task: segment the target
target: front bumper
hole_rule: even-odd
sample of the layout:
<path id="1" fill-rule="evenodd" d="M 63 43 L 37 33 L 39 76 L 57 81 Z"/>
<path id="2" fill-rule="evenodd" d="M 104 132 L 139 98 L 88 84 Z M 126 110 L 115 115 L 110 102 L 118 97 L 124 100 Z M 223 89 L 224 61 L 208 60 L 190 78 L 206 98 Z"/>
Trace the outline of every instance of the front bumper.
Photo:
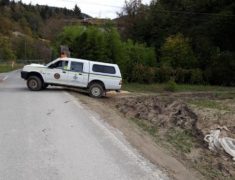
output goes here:
<path id="1" fill-rule="evenodd" d="M 28 77 L 28 72 L 22 71 L 21 72 L 21 78 L 25 79 L 26 81 Z"/>

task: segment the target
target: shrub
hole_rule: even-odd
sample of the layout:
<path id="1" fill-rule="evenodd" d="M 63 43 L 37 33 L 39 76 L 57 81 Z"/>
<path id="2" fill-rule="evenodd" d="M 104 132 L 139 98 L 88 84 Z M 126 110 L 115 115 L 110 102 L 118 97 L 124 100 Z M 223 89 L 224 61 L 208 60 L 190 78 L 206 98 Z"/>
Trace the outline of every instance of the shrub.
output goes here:
<path id="1" fill-rule="evenodd" d="M 195 84 L 202 84 L 203 82 L 203 74 L 201 70 L 199 69 L 193 69 L 195 70 L 191 70 L 191 78 L 190 83 Z"/>
<path id="2" fill-rule="evenodd" d="M 235 60 L 234 62 L 235 57 L 235 53 L 227 51 L 223 52 L 219 52 L 217 56 L 213 57 L 213 62 L 211 66 L 207 69 L 205 74 L 206 78 L 207 79 L 208 79 L 211 84 L 222 85 L 230 86 L 234 86 L 235 84 Z"/>
<path id="3" fill-rule="evenodd" d="M 155 81 L 161 83 L 169 81 L 172 77 L 173 75 L 173 69 L 170 67 L 163 67 L 159 68 L 156 68 L 155 73 Z"/>
<path id="4" fill-rule="evenodd" d="M 191 74 L 190 76 L 190 70 L 182 69 L 183 68 L 178 68 L 177 70 L 176 68 L 175 75 L 175 82 L 180 83 L 188 83 L 190 79 Z"/>
<path id="5" fill-rule="evenodd" d="M 160 58 L 161 64 L 165 65 L 169 65 L 174 68 L 182 68 L 187 69 L 194 68 L 197 64 L 197 60 L 195 56 L 191 46 L 188 39 L 186 38 L 181 34 L 177 34 L 167 38 L 160 51 L 161 51 L 162 56 Z"/>
<path id="6" fill-rule="evenodd" d="M 141 64 L 136 64 L 133 69 L 132 72 L 132 82 L 145 83 L 152 83 L 154 82 L 155 72 L 154 68 L 145 66 Z"/>
<path id="7" fill-rule="evenodd" d="M 177 83 L 176 85 L 175 81 L 171 80 L 169 81 L 165 84 L 164 90 L 172 92 L 175 92 L 176 91 Z"/>

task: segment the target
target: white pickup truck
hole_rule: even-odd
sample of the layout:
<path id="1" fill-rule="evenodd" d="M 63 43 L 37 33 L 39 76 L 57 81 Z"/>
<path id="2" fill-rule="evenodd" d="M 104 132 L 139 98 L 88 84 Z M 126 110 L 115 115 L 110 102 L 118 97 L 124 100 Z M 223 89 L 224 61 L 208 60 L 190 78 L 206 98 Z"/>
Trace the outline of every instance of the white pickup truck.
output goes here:
<path id="1" fill-rule="evenodd" d="M 76 87 L 88 90 L 89 94 L 93 97 L 99 97 L 103 96 L 106 91 L 113 90 L 120 91 L 122 83 L 122 79 L 120 71 L 118 65 L 114 64 L 104 63 L 80 59 L 70 58 L 59 58 L 46 65 L 32 64 L 24 66 L 21 72 L 21 77 L 27 81 L 27 85 L 30 90 L 34 91 L 38 91 L 46 88 L 50 85 L 55 86 L 61 86 Z"/>

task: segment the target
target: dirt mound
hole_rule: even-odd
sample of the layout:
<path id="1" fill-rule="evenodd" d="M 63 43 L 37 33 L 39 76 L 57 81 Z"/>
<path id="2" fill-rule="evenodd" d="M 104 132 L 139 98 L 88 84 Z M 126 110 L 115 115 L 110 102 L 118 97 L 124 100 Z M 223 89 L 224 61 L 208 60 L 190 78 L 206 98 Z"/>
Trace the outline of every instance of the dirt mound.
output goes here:
<path id="1" fill-rule="evenodd" d="M 149 131 L 160 138 L 164 143 L 168 142 L 173 146 L 168 146 L 176 148 L 176 157 L 185 162 L 187 166 L 197 169 L 201 173 L 208 179 L 223 179 L 225 178 L 230 179 L 235 177 L 234 165 L 230 156 L 224 152 L 211 152 L 208 148 L 208 144 L 203 141 L 205 135 L 209 133 L 212 130 L 221 127 L 225 127 L 229 129 L 229 131 L 222 131 L 221 135 L 235 138 L 235 124 L 234 99 L 223 99 L 210 96 L 202 98 L 202 96 L 192 96 L 192 99 L 188 96 L 177 97 L 167 96 L 162 97 L 150 96 L 133 97 L 119 98 L 116 104 L 116 108 L 126 116 L 126 117 L 146 123 L 151 127 Z M 202 107 L 189 103 L 191 100 L 195 100 L 195 98 L 201 100 L 206 100 Z M 157 129 L 157 131 L 153 131 L 152 127 Z M 212 99 L 213 99 L 212 105 L 210 104 Z"/>
<path id="2" fill-rule="evenodd" d="M 191 133 L 198 133 L 196 126 L 197 121 L 197 117 L 195 113 L 188 107 L 186 103 L 177 100 L 175 101 L 170 102 L 164 101 L 156 97 L 134 97 L 130 98 L 124 98 L 120 100 L 119 101 L 116 106 L 125 116 L 132 118 L 136 118 L 148 121 L 159 127 L 167 128 L 168 129 L 172 127 L 176 127 L 176 126 L 184 129 L 185 130 L 189 130 L 193 132 Z"/>

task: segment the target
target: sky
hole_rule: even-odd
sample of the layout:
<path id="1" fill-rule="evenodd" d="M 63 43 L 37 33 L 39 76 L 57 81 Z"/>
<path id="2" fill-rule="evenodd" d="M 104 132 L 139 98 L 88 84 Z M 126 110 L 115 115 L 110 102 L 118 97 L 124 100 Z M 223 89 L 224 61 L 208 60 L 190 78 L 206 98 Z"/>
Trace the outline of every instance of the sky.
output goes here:
<path id="1" fill-rule="evenodd" d="M 23 0 L 21 1 L 27 4 L 29 4 L 30 3 L 36 5 L 36 4 L 43 5 L 53 6 L 60 7 L 65 7 L 69 9 L 73 9 L 76 3 L 79 6 L 83 13 L 85 13 L 93 17 L 105 18 L 109 18 L 113 19 L 113 18 L 117 17 L 117 12 L 120 12 L 122 7 L 123 7 L 125 0 L 78 0 Z M 151 0 L 142 0 L 142 3 L 145 4 L 149 4 Z"/>

